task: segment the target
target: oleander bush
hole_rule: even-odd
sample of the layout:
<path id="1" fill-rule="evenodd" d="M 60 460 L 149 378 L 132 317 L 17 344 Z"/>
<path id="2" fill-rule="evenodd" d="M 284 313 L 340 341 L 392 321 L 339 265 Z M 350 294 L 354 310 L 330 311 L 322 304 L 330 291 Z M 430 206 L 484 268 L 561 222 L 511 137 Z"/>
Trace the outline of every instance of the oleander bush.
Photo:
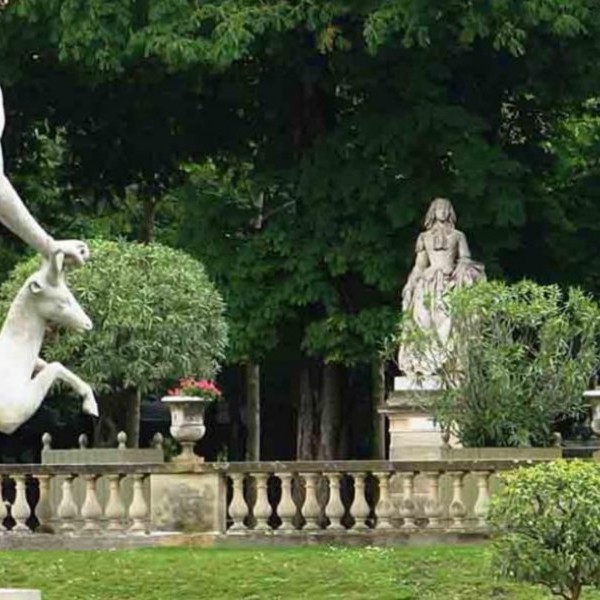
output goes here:
<path id="1" fill-rule="evenodd" d="M 522 281 L 511 285 L 503 282 L 490 281 L 459 290 L 448 296 L 448 309 L 452 318 L 451 346 L 439 354 L 443 359 L 438 368 L 446 390 L 438 399 L 434 408 L 437 419 L 446 428 L 451 429 L 464 445 L 473 447 L 500 446 L 547 446 L 553 444 L 553 433 L 557 419 L 579 416 L 585 408 L 582 395 L 600 365 L 598 341 L 600 332 L 600 308 L 592 298 L 577 288 L 572 288 L 565 292 L 555 285 L 543 286 L 530 281 Z"/>

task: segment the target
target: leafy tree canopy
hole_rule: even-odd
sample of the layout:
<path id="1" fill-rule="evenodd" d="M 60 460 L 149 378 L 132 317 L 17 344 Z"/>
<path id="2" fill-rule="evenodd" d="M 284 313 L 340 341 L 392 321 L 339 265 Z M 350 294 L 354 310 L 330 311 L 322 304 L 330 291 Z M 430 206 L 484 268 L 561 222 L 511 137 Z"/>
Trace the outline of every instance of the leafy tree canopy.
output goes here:
<path id="1" fill-rule="evenodd" d="M 492 274 L 570 281 L 581 275 L 585 262 L 596 254 L 591 238 L 598 220 L 593 155 L 596 107 L 589 102 L 599 87 L 596 59 L 600 45 L 600 17 L 593 1 L 499 0 L 490 4 L 453 0 L 289 1 L 87 0 L 13 0 L 1 13 L 0 66 L 20 118 L 43 117 L 65 128 L 76 183 L 110 204 L 133 183 L 142 199 L 168 196 L 184 203 L 182 243 L 195 255 L 208 258 L 207 267 L 222 284 L 232 308 L 235 356 L 261 356 L 284 341 L 329 361 L 354 362 L 372 357 L 398 306 L 396 294 L 408 270 L 419 221 L 431 196 L 451 197 L 477 254 Z M 591 234 L 581 242 L 571 239 L 581 225 Z M 587 137 L 576 134 L 580 122 L 593 128 Z M 572 160 L 585 145 L 585 166 Z M 191 165 L 185 178 L 177 169 L 181 162 Z M 174 194 L 168 192 L 184 180 L 185 186 Z"/>

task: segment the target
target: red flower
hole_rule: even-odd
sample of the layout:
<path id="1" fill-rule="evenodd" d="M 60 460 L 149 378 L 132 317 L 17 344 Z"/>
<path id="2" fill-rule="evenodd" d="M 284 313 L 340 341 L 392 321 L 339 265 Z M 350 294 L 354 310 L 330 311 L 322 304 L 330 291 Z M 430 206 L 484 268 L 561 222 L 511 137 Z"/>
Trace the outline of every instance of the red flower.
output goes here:
<path id="1" fill-rule="evenodd" d="M 178 383 L 178 387 L 169 390 L 168 395 L 192 396 L 215 400 L 221 396 L 221 391 L 212 381 L 205 379 L 196 380 L 192 378 L 181 378 Z"/>

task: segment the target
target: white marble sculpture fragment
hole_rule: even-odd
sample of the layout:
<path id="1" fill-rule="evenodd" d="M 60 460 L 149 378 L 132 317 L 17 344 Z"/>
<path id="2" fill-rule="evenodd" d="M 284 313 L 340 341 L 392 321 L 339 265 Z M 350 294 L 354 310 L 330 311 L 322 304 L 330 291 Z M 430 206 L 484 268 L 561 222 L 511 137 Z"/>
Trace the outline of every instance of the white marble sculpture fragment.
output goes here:
<path id="1" fill-rule="evenodd" d="M 90 386 L 58 362 L 46 363 L 39 356 L 47 325 L 52 323 L 81 331 L 92 330 L 92 322 L 78 303 L 66 284 L 63 270 L 64 254 L 59 251 L 43 264 L 42 268 L 28 278 L 12 303 L 0 334 L 0 432 L 11 434 L 35 413 L 55 381 L 60 380 L 72 387 L 83 399 L 82 411 L 98 417 L 97 404 Z"/>
<path id="2" fill-rule="evenodd" d="M 36 411 L 54 381 L 63 380 L 73 387 L 83 398 L 83 410 L 93 415 L 99 414 L 91 387 L 59 363 L 46 364 L 39 356 L 46 324 L 52 322 L 83 330 L 91 329 L 92 324 L 79 305 L 68 288 L 64 279 L 63 266 L 64 261 L 76 266 L 82 265 L 89 257 L 88 245 L 79 240 L 56 240 L 47 234 L 27 209 L 5 174 L 2 147 L 0 143 L 0 222 L 29 245 L 45 257 L 45 264 L 39 271 L 30 277 L 15 298 L 0 334 L 0 431 L 11 434 Z M 5 113 L 2 91 L 0 87 L 0 142 L 5 126 Z"/>
<path id="3" fill-rule="evenodd" d="M 443 198 L 433 199 L 424 221 L 425 231 L 421 232 L 416 242 L 416 256 L 414 266 L 402 291 L 402 304 L 404 319 L 417 326 L 420 330 L 430 333 L 432 342 L 425 350 L 422 346 L 417 350 L 414 344 L 407 341 L 402 342 L 398 354 L 398 367 L 409 378 L 435 375 L 444 359 L 444 350 L 449 342 L 451 330 L 451 321 L 447 304 L 447 295 L 451 290 L 472 284 L 479 280 L 486 279 L 484 265 L 472 260 L 465 234 L 455 228 L 456 214 L 450 201 Z"/>

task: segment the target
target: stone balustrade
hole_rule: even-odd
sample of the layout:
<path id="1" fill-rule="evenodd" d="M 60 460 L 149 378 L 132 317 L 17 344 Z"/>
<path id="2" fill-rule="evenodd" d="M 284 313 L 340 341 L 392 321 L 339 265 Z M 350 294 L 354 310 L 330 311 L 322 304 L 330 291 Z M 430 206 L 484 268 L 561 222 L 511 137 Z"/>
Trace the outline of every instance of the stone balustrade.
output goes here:
<path id="1" fill-rule="evenodd" d="M 430 461 L 419 463 L 373 461 L 272 463 L 230 463 L 222 470 L 229 483 L 226 535 L 271 534 L 305 534 L 331 532 L 340 534 L 383 533 L 413 534 L 421 532 L 486 534 L 487 530 L 486 516 L 492 490 L 498 487 L 497 473 L 531 462 L 504 461 Z"/>
<path id="2" fill-rule="evenodd" d="M 150 510 L 148 488 L 150 468 L 142 466 L 95 465 L 86 467 L 81 465 L 48 466 L 44 465 L 0 465 L 1 488 L 0 517 L 0 532 L 6 534 L 53 533 L 57 534 L 137 533 L 147 533 L 150 526 Z M 132 480 L 131 489 L 128 494 L 124 493 L 122 482 L 126 477 Z M 100 495 L 97 486 L 101 480 L 106 482 L 107 493 Z M 74 493 L 78 484 L 83 493 Z M 50 494 L 53 487 L 58 493 Z"/>
<path id="3" fill-rule="evenodd" d="M 143 545 L 179 543 L 186 539 L 227 541 L 236 537 L 291 536 L 297 541 L 315 535 L 327 540 L 350 536 L 384 536 L 385 542 L 417 535 L 485 535 L 488 531 L 486 518 L 490 497 L 498 485 L 497 474 L 534 461 L 445 460 L 416 462 L 365 461 L 321 462 L 195 463 L 59 465 L 0 465 L 2 499 L 0 510 L 0 547 L 30 547 L 24 539 L 60 540 L 66 536 L 78 547 L 99 547 L 119 540 Z"/>

